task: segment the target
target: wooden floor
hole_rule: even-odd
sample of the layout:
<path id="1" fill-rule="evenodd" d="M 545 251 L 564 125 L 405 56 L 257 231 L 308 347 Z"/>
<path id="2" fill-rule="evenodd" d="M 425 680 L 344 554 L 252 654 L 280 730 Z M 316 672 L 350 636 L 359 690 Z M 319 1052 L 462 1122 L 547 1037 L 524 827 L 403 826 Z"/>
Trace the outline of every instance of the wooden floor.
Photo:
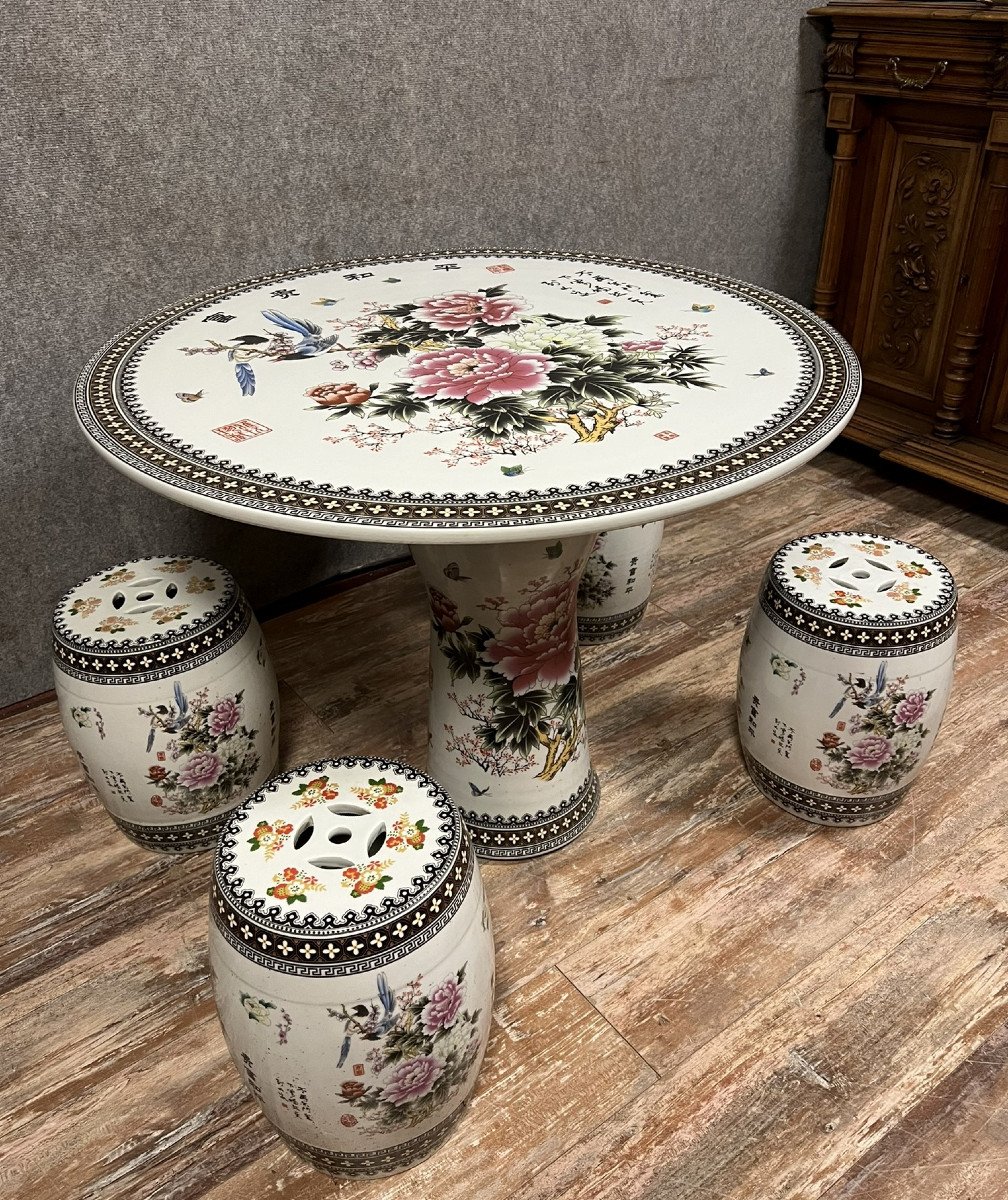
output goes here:
<path id="1" fill-rule="evenodd" d="M 445 1147 L 427 1162 L 387 1182 L 336 1185 L 281 1147 L 226 1056 L 209 989 L 205 950 L 208 855 L 176 860 L 140 851 L 118 834 L 80 778 L 51 702 L 0 723 L 0 850 L 6 899 L 1 910 L 0 1194 L 16 1197 L 313 1198 L 535 1200 L 654 1197 L 670 1200 L 999 1200 L 1008 1195 L 1008 527 L 831 452 L 785 481 L 667 526 L 657 589 L 641 632 L 615 645 L 585 650 L 589 735 L 604 794 L 600 813 L 580 842 L 544 860 L 484 867 L 497 940 L 498 984 L 492 1038 L 472 1110 Z M 962 601 L 956 689 L 936 747 L 910 797 L 890 820 L 861 830 L 820 830 L 774 809 L 749 782 L 736 741 L 732 695 L 742 630 L 766 560 L 789 536 L 833 527 L 903 537 L 939 555 L 958 578 Z M 281 679 L 282 767 L 338 753 L 373 753 L 424 761 L 427 618 L 419 577 L 411 567 L 268 623 L 266 636 Z"/>

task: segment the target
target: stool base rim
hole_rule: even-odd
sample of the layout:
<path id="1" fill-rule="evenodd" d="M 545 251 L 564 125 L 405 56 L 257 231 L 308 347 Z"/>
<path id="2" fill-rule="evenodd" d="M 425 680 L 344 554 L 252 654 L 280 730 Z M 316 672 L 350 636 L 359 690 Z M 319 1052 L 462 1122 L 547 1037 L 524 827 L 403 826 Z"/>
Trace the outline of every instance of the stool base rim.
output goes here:
<path id="1" fill-rule="evenodd" d="M 888 793 L 865 796 L 847 796 L 815 791 L 792 783 L 764 767 L 743 747 L 743 756 L 752 781 L 763 795 L 781 809 L 812 824 L 852 827 L 873 824 L 892 814 L 909 790 L 909 784 Z"/>

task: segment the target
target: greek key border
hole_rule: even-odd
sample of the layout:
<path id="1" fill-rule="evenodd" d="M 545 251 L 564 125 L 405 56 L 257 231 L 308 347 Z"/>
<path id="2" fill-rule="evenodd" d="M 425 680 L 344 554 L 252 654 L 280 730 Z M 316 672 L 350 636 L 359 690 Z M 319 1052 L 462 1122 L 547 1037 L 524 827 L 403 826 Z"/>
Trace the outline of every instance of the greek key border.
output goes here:
<path id="1" fill-rule="evenodd" d="M 861 825 L 874 822 L 890 814 L 909 791 L 912 783 L 887 793 L 868 798 L 860 796 L 838 796 L 809 789 L 792 783 L 766 768 L 743 746 L 743 755 L 751 777 L 761 792 L 769 799 L 785 810 L 815 822 L 842 825 Z"/>
<path id="2" fill-rule="evenodd" d="M 211 850 L 216 847 L 222 827 L 231 815 L 233 809 L 225 809 L 216 815 L 186 823 L 147 825 L 127 821 L 110 813 L 114 822 L 125 835 L 145 849 L 171 853 L 188 853 Z"/>
<path id="3" fill-rule="evenodd" d="M 633 630 L 641 621 L 647 606 L 645 602 L 627 611 L 607 616 L 588 616 L 579 614 L 577 619 L 579 643 L 586 645 L 596 645 L 611 642 Z"/>
<path id="4" fill-rule="evenodd" d="M 295 1153 L 317 1168 L 327 1173 L 352 1178 L 377 1177 L 401 1171 L 415 1165 L 434 1151 L 447 1139 L 469 1102 L 468 1098 L 447 1117 L 426 1132 L 397 1145 L 377 1150 L 363 1151 L 343 1151 L 329 1150 L 303 1142 L 279 1131 L 280 1138 Z"/>
<path id="5" fill-rule="evenodd" d="M 491 255 L 634 268 L 715 287 L 763 311 L 806 347 L 814 369 L 802 373 L 802 386 L 818 383 L 816 393 L 799 398 L 789 418 L 768 422 L 712 452 L 678 464 L 588 486 L 549 489 L 542 494 L 444 495 L 357 491 L 266 476 L 203 453 L 147 430 L 119 404 L 117 392 L 127 359 L 151 333 L 199 307 L 257 287 L 325 271 L 378 265 L 379 260 L 347 260 L 280 272 L 216 290 L 157 314 L 113 339 L 92 358 L 76 382 L 75 403 L 78 419 L 89 436 L 122 463 L 170 486 L 226 504 L 318 522 L 334 522 L 402 531 L 437 528 L 501 528 L 560 523 L 620 512 L 634 512 L 707 492 L 762 473 L 819 443 L 848 416 L 860 392 L 860 369 L 853 351 L 843 338 L 807 309 L 765 289 L 714 274 L 646 261 L 551 251 L 522 251 L 480 248 L 444 254 L 444 258 L 463 259 Z M 380 264 L 429 260 L 439 254 L 382 257 Z"/>
<path id="6" fill-rule="evenodd" d="M 588 778 L 564 804 L 530 815 L 519 817 L 505 817 L 462 809 L 462 816 L 469 830 L 476 856 L 487 860 L 514 860 L 542 856 L 564 847 L 583 833 L 597 812 L 600 799 L 600 788 L 596 772 L 592 769 Z"/>

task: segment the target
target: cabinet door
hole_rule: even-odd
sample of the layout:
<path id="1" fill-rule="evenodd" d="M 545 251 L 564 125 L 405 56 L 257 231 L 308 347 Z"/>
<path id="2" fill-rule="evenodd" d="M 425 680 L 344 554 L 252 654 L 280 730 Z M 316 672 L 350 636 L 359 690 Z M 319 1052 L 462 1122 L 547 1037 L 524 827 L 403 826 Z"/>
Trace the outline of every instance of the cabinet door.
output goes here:
<path id="1" fill-rule="evenodd" d="M 843 319 L 861 356 L 868 392 L 923 413 L 933 413 L 940 385 L 945 346 L 980 171 L 987 115 L 919 102 L 876 100 L 866 154 L 863 201 L 857 217 L 860 227 L 854 231 L 855 260 L 862 268 L 853 267 Z"/>

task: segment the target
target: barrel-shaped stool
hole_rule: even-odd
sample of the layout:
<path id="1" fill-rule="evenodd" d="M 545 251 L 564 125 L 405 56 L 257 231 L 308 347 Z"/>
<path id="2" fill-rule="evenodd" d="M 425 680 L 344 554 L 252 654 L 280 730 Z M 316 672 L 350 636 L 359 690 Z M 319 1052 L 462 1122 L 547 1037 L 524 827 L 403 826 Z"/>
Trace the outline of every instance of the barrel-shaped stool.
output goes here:
<path id="1" fill-rule="evenodd" d="M 580 581 L 577 612 L 579 641 L 583 644 L 600 644 L 614 641 L 632 632 L 643 619 L 652 588 L 665 524 L 660 521 L 599 534 Z"/>
<path id="2" fill-rule="evenodd" d="M 224 817 L 274 772 L 278 753 L 278 687 L 259 625 L 230 573 L 214 562 L 190 556 L 156 556 L 125 563 L 93 575 L 66 594 L 56 608 L 53 621 L 54 677 L 63 725 L 85 775 L 114 821 L 126 835 L 147 849 L 180 853 L 214 847 Z"/>
<path id="3" fill-rule="evenodd" d="M 490 916 L 470 840 L 458 810 L 436 782 L 413 768 L 388 760 L 349 757 L 313 763 L 269 781 L 231 820 L 220 839 L 211 891 L 209 954 L 217 1009 L 233 1061 L 269 1120 L 295 1152 L 331 1175 L 354 1177 L 392 1174 L 421 1160 L 445 1140 L 472 1093 L 487 1043 L 491 1019 L 494 961 Z"/>
<path id="4" fill-rule="evenodd" d="M 897 539 L 854 532 L 830 532 L 803 536 L 780 547 L 768 566 L 745 633 L 738 674 L 737 713 L 742 750 L 750 775 L 763 794 L 781 807 L 811 822 L 861 826 L 891 813 L 912 786 L 935 740 L 951 689 L 957 633 L 957 591 L 948 568 L 926 551 Z"/>

